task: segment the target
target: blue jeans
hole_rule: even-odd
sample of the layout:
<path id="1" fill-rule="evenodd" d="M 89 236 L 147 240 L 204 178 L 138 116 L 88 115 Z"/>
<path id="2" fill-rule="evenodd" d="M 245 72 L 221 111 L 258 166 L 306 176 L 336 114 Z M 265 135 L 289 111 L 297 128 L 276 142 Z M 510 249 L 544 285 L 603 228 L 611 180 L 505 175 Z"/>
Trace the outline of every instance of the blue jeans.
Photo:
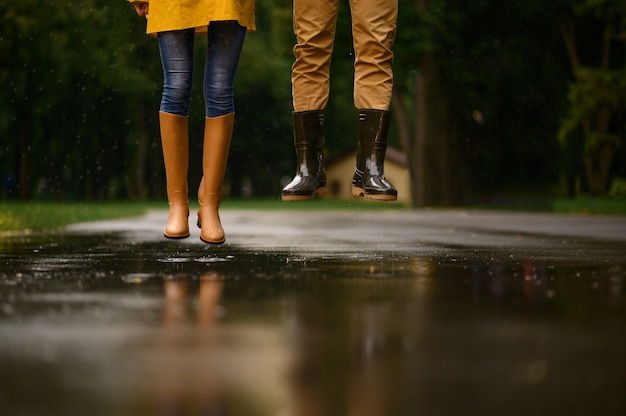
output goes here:
<path id="1" fill-rule="evenodd" d="M 204 75 L 203 90 L 206 117 L 216 117 L 226 115 L 234 112 L 234 79 L 246 32 L 246 28 L 240 25 L 235 21 L 216 21 L 210 23 L 208 27 L 208 39 Z M 164 83 L 160 111 L 183 116 L 188 116 L 192 88 L 193 70 L 193 49 L 195 34 L 193 28 L 158 33 L 158 42 L 164 74 Z"/>

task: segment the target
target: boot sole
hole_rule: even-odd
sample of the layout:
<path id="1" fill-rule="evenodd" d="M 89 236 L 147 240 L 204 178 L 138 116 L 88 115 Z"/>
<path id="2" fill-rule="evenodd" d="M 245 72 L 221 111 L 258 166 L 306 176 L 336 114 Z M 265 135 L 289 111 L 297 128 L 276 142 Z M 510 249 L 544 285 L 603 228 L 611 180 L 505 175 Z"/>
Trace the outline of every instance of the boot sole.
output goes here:
<path id="1" fill-rule="evenodd" d="M 365 194 L 364 197 L 365 199 L 381 201 L 395 201 L 397 200 L 397 196 L 391 195 L 381 195 Z"/>
<path id="2" fill-rule="evenodd" d="M 200 236 L 200 240 L 205 243 L 208 244 L 215 245 L 219 245 L 224 243 L 225 241 L 225 239 L 224 239 L 220 241 L 211 241 L 204 239 L 201 237 Z"/>
<path id="3" fill-rule="evenodd" d="M 168 235 L 164 233 L 164 237 L 168 239 L 177 240 L 185 239 L 189 237 L 190 235 L 189 233 L 185 235 L 175 236 L 177 235 Z"/>
<path id="4" fill-rule="evenodd" d="M 353 187 L 352 190 L 352 195 L 356 197 L 362 197 L 366 199 L 380 201 L 397 201 L 397 195 L 374 194 L 369 194 L 365 192 L 363 188 Z"/>
<path id="5" fill-rule="evenodd" d="M 316 191 L 312 194 L 306 195 L 282 195 L 281 198 L 282 201 L 298 201 L 311 200 L 315 198 L 316 197 L 322 197 L 326 195 L 326 187 L 322 187 L 315 190 Z"/>

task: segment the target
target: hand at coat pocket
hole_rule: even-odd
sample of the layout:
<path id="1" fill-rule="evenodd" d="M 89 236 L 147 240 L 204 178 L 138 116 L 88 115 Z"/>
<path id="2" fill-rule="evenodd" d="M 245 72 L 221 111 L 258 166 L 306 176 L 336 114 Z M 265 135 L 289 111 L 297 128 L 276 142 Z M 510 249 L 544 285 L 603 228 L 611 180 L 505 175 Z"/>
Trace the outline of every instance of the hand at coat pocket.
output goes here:
<path id="1" fill-rule="evenodd" d="M 148 16 L 149 3 L 147 2 L 143 2 L 139 1 L 141 2 L 133 2 L 133 5 L 136 11 L 139 16 Z"/>

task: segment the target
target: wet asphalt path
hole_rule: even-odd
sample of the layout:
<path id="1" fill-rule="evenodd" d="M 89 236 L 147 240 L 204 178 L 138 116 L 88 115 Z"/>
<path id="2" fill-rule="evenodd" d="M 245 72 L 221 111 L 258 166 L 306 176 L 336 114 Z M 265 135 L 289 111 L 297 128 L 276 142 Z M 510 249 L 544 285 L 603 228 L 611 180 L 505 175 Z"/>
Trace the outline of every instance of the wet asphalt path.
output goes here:
<path id="1" fill-rule="evenodd" d="M 341 211 L 302 212 L 296 211 L 245 211 L 231 210 L 222 213 L 222 222 L 227 234 L 227 246 L 309 254 L 337 254 L 357 252 L 416 253 L 483 250 L 496 252 L 527 253 L 534 256 L 546 256 L 561 260 L 577 260 L 582 255 L 601 257 L 623 254 L 626 243 L 626 217 L 615 217 L 539 214 L 523 214 L 477 211 L 365 211 L 361 212 Z M 144 217 L 118 221 L 81 224 L 68 227 L 68 231 L 78 233 L 121 232 L 125 238 L 146 241 L 162 240 L 162 229 L 167 217 L 165 212 L 154 211 Z M 181 244 L 202 244 L 199 240 L 199 230 L 192 225 L 190 239 L 181 240 Z M 192 213 L 189 221 L 193 225 L 195 218 Z"/>
<path id="2" fill-rule="evenodd" d="M 253 211 L 223 209 L 222 218 L 228 241 L 219 247 L 202 244 L 195 226 L 188 240 L 166 241 L 161 234 L 168 213 L 158 210 L 140 218 L 72 225 L 61 231 L 0 237 L 0 415 L 373 415 L 525 415 L 529 414 L 614 415 L 626 413 L 626 218 L 463 211 Z"/>

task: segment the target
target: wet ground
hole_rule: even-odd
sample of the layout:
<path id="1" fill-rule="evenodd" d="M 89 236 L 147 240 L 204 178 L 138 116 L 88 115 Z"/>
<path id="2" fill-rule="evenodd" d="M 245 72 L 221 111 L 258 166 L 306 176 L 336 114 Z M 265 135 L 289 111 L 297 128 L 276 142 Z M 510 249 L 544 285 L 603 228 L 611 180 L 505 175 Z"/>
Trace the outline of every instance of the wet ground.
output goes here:
<path id="1" fill-rule="evenodd" d="M 201 244 L 196 229 L 188 240 L 170 241 L 161 238 L 165 211 L 129 220 L 76 225 L 58 232 L 0 237 L 0 415 L 355 415 L 617 415 L 626 413 L 626 218 L 512 214 L 453 211 L 274 212 L 225 210 L 222 216 L 228 242 L 220 247 Z"/>

